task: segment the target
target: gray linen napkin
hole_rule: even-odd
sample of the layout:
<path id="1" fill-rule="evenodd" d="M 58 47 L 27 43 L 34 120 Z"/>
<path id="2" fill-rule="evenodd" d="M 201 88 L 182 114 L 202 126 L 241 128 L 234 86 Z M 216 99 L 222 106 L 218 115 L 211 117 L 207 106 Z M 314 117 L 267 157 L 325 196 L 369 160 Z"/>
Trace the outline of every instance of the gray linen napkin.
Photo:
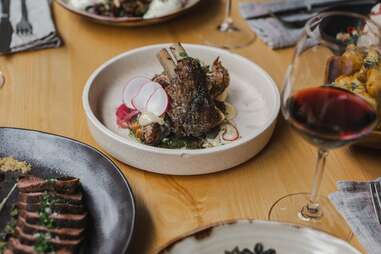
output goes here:
<path id="1" fill-rule="evenodd" d="M 340 181 L 337 184 L 338 191 L 329 196 L 330 200 L 345 219 L 351 228 L 353 232 L 357 237 L 369 254 L 381 254 L 381 226 L 378 222 L 373 206 L 371 198 L 371 194 L 369 188 L 369 182 L 362 182 Z M 381 181 L 381 178 L 380 178 L 374 181 Z"/>
<path id="2" fill-rule="evenodd" d="M 288 28 L 284 26 L 275 18 L 269 17 L 271 18 L 261 18 L 253 20 L 249 20 L 248 22 L 253 31 L 270 47 L 274 49 L 289 47 L 295 45 L 303 30 L 303 28 Z M 264 3 L 244 3 L 240 4 L 240 9 L 241 15 L 245 18 L 252 16 L 259 16 L 281 10 L 293 10 L 305 6 L 309 7 L 314 4 L 323 3 L 343 2 L 348 0 L 278 0 Z M 295 14 L 284 16 L 282 17 L 291 21 L 298 20 L 303 20 L 306 18 L 310 18 L 317 13 L 311 13 L 309 14 Z"/>
<path id="3" fill-rule="evenodd" d="M 22 9 L 21 0 L 0 0 L 0 7 L 5 1 L 9 1 L 9 20 L 13 31 L 11 36 L 8 50 L 4 49 L 0 53 L 1 54 L 12 53 L 21 51 L 60 47 L 62 42 L 56 31 L 56 30 L 51 13 L 50 0 L 25 0 L 26 5 L 28 12 L 28 19 L 33 28 L 33 34 L 29 35 L 16 34 L 17 26 L 22 18 Z M 0 30 L 0 40 L 4 39 L 10 34 Z M 2 19 L 1 22 L 7 21 Z"/>

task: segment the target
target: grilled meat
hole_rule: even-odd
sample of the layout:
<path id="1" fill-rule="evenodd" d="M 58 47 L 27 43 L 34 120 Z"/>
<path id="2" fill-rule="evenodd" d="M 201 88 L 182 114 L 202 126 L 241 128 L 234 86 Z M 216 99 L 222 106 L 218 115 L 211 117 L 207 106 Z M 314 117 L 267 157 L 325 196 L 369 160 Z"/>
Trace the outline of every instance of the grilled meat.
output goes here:
<path id="1" fill-rule="evenodd" d="M 109 0 L 104 3 L 95 4 L 88 7 L 86 11 L 93 13 L 97 15 L 115 17 L 141 17 L 147 12 L 149 7 L 152 0 Z"/>
<path id="2" fill-rule="evenodd" d="M 165 88 L 167 93 L 170 98 L 170 107 L 167 113 L 172 123 L 171 130 L 176 136 L 191 136 L 198 137 L 204 135 L 209 131 L 218 126 L 224 119 L 223 113 L 216 107 L 213 99 L 209 92 L 208 85 L 208 80 L 205 68 L 203 68 L 198 60 L 188 56 L 184 49 L 179 43 L 170 48 L 177 62 L 176 64 L 166 49 L 161 50 L 158 57 L 170 82 Z"/>
<path id="3" fill-rule="evenodd" d="M 19 180 L 17 184 L 19 195 L 16 206 L 18 210 L 17 220 L 15 224 L 14 233 L 8 236 L 7 247 L 3 254 L 28 254 L 47 253 L 68 254 L 77 253 L 80 245 L 83 240 L 88 217 L 83 201 L 79 179 L 73 178 L 62 178 L 50 180 L 46 180 L 33 176 L 27 176 Z"/>
<path id="4" fill-rule="evenodd" d="M 219 58 L 217 58 L 213 63 L 211 72 L 207 74 L 207 80 L 209 92 L 212 97 L 212 98 L 216 99 L 218 96 L 222 94 L 229 85 L 230 81 L 230 76 L 227 70 L 222 64 Z"/>

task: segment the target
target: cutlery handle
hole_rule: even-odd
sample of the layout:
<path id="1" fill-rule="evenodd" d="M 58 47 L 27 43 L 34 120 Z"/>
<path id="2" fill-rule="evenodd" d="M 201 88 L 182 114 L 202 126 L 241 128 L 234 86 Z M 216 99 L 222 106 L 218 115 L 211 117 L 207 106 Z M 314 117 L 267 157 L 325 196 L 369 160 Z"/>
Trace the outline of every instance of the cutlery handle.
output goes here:
<path id="1" fill-rule="evenodd" d="M 27 19 L 28 19 L 28 12 L 26 4 L 26 0 L 21 0 L 21 4 L 22 18 Z"/>

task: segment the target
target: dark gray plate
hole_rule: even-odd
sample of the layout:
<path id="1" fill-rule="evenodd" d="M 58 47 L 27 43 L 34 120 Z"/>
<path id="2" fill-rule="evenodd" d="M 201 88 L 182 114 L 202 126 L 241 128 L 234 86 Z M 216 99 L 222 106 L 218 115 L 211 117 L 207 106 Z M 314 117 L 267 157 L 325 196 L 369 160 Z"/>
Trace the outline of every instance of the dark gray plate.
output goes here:
<path id="1" fill-rule="evenodd" d="M 91 254 L 121 254 L 125 253 L 132 237 L 135 218 L 135 206 L 133 194 L 126 179 L 116 165 L 103 154 L 94 148 L 75 140 L 50 134 L 30 130 L 11 128 L 0 128 L 0 157 L 11 156 L 19 160 L 24 160 L 32 164 L 32 174 L 44 177 L 72 176 L 80 179 L 84 190 L 87 205 L 91 219 L 86 241 L 83 252 Z M 4 193 L 13 180 L 6 179 L 0 185 L 0 198 L 2 199 Z M 6 208 L 0 215 L 0 228 L 6 217 Z M 15 197 L 13 197 L 6 206 L 10 206 Z"/>

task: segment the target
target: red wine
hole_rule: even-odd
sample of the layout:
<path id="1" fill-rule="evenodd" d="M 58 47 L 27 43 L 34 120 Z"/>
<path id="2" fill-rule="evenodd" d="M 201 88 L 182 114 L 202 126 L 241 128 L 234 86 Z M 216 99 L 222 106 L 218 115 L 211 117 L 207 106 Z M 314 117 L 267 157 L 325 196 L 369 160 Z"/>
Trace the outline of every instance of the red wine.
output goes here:
<path id="1" fill-rule="evenodd" d="M 377 124 L 377 114 L 376 109 L 371 106 L 368 102 L 359 96 L 351 92 L 330 86 L 323 86 L 321 87 L 308 88 L 299 91 L 289 99 L 287 104 L 288 108 L 289 119 L 294 127 L 303 133 L 307 140 L 315 144 L 324 148 L 329 148 L 338 147 L 355 141 L 365 135 L 370 133 Z"/>

